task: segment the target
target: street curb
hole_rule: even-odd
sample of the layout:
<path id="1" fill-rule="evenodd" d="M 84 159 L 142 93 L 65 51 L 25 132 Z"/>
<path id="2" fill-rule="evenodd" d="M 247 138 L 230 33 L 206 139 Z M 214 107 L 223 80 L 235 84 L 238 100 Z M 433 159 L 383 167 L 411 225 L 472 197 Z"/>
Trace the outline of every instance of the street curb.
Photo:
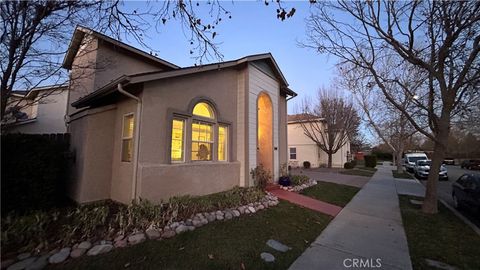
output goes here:
<path id="1" fill-rule="evenodd" d="M 440 199 L 438 199 L 441 203 L 449 209 L 459 218 L 466 224 L 469 226 L 480 236 L 480 228 L 466 218 L 459 212 L 454 208 L 446 203 L 444 200 Z"/>

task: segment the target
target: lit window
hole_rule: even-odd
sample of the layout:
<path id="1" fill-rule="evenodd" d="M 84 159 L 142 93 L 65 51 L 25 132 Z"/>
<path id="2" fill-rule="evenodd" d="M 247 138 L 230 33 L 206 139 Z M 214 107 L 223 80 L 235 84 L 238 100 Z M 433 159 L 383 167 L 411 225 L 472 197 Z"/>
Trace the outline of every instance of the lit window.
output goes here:
<path id="1" fill-rule="evenodd" d="M 218 135 L 218 160 L 221 161 L 226 161 L 227 159 L 227 154 L 228 146 L 227 148 L 228 136 L 228 130 L 226 126 L 219 126 Z"/>
<path id="2" fill-rule="evenodd" d="M 196 161 L 208 161 L 212 160 L 213 136 L 213 130 L 212 125 L 197 121 L 192 122 L 192 153 L 191 160 Z"/>
<path id="3" fill-rule="evenodd" d="M 174 119 L 172 122 L 172 127 L 171 148 L 171 160 L 176 162 L 180 161 L 184 161 L 184 125 L 185 121 L 184 120 Z"/>
<path id="4" fill-rule="evenodd" d="M 122 143 L 122 148 L 121 153 L 122 157 L 122 161 L 126 162 L 130 162 L 132 160 L 133 152 L 133 144 L 134 122 L 134 115 L 132 114 L 126 114 L 128 115 L 124 115 L 123 120 Z"/>
<path id="5" fill-rule="evenodd" d="M 200 102 L 196 104 L 193 110 L 193 114 L 197 116 L 199 116 L 213 119 L 215 117 L 212 109 L 209 104 L 208 104 L 204 102 Z"/>
<path id="6" fill-rule="evenodd" d="M 289 149 L 290 151 L 290 159 L 292 160 L 296 160 L 297 158 L 296 148 L 291 148 Z"/>

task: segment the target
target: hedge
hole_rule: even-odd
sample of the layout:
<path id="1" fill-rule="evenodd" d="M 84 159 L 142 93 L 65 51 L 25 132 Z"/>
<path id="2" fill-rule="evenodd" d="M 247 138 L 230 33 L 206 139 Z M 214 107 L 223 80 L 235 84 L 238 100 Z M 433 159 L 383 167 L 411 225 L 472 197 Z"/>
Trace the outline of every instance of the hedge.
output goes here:
<path id="1" fill-rule="evenodd" d="M 364 155 L 365 163 L 365 167 L 368 167 L 375 168 L 377 164 L 377 157 L 374 155 L 366 155 L 365 157 Z"/>
<path id="2" fill-rule="evenodd" d="M 1 163 L 2 168 L 1 173 L 1 204 L 2 216 L 12 211 L 18 213 L 22 213 L 31 210 L 45 210 L 50 208 L 64 205 L 67 201 L 66 196 L 65 186 L 69 171 L 68 151 L 69 147 L 69 134 L 6 134 L 1 137 L 2 146 L 1 151 L 2 158 Z"/>

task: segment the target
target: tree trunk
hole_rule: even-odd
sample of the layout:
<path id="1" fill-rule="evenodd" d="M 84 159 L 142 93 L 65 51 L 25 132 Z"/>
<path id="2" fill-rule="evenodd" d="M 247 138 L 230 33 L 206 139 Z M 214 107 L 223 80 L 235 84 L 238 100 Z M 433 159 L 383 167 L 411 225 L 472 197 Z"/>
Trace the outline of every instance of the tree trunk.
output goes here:
<path id="1" fill-rule="evenodd" d="M 398 151 L 394 154 L 396 154 L 396 159 L 397 173 L 403 173 L 402 155 L 402 151 Z"/>
<path id="2" fill-rule="evenodd" d="M 434 143 L 434 150 L 432 158 L 432 163 L 430 167 L 429 176 L 428 176 L 424 202 L 422 206 L 422 212 L 429 214 L 434 214 L 438 213 L 437 187 L 440 169 L 443 160 L 445 156 L 446 148 L 448 137 L 449 132 L 448 127 L 440 128 L 437 138 L 439 140 Z"/>
<path id="3" fill-rule="evenodd" d="M 328 157 L 328 165 L 327 166 L 328 168 L 332 168 L 332 155 L 334 154 L 330 153 L 327 153 Z"/>

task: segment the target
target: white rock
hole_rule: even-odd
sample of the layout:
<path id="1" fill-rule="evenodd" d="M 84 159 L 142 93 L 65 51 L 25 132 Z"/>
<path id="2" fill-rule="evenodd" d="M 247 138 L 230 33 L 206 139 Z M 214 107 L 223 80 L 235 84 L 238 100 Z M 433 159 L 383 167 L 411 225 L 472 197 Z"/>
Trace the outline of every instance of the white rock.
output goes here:
<path id="1" fill-rule="evenodd" d="M 291 249 L 291 248 L 275 240 L 271 239 L 269 239 L 266 243 L 268 246 L 276 250 L 281 252 L 285 252 Z"/>
<path id="2" fill-rule="evenodd" d="M 145 233 L 149 239 L 156 239 L 160 237 L 160 231 L 154 228 L 148 228 L 145 232 Z"/>
<path id="3" fill-rule="evenodd" d="M 239 210 L 240 214 L 244 214 L 245 212 L 245 208 L 246 210 L 245 206 L 242 206 L 238 207 L 238 212 Z"/>
<path id="4" fill-rule="evenodd" d="M 251 212 L 250 213 L 249 209 L 246 209 L 244 213 L 246 214 L 250 214 Z"/>
<path id="5" fill-rule="evenodd" d="M 203 218 L 199 221 L 201 221 L 202 225 L 204 225 L 208 224 L 209 221 L 205 218 Z"/>
<path id="6" fill-rule="evenodd" d="M 216 215 L 216 219 L 219 220 L 223 220 L 224 218 L 224 216 L 222 215 Z"/>
<path id="7" fill-rule="evenodd" d="M 187 219 L 185 223 L 187 226 L 192 226 L 193 224 L 193 223 L 192 219 Z"/>
<path id="8" fill-rule="evenodd" d="M 240 216 L 240 212 L 237 210 L 233 210 L 232 212 L 235 217 L 239 217 Z"/>
<path id="9" fill-rule="evenodd" d="M 71 251 L 70 256 L 70 257 L 75 258 L 77 258 L 81 256 L 86 253 L 87 249 L 80 248 L 76 247 L 78 248 L 75 248 Z"/>
<path id="10" fill-rule="evenodd" d="M 185 232 L 189 230 L 188 226 L 183 225 L 179 225 L 175 230 L 176 233 L 179 234 Z"/>
<path id="11" fill-rule="evenodd" d="M 110 252 L 113 248 L 113 246 L 109 244 L 104 244 L 106 245 L 97 245 L 92 247 L 87 253 L 88 256 L 94 256 L 105 253 Z"/>
<path id="12" fill-rule="evenodd" d="M 225 219 L 228 220 L 233 218 L 233 216 L 230 212 L 226 212 L 225 215 Z"/>
<path id="13" fill-rule="evenodd" d="M 208 214 L 206 217 L 208 221 L 208 222 L 212 222 L 216 220 L 216 215 L 214 214 Z"/>
<path id="14" fill-rule="evenodd" d="M 123 248 L 128 246 L 128 242 L 126 238 L 123 238 L 123 239 L 115 241 L 114 243 L 114 247 L 117 248 Z"/>
<path id="15" fill-rule="evenodd" d="M 249 206 L 248 209 L 250 213 L 255 213 L 256 211 L 254 207 L 253 206 Z"/>
<path id="16" fill-rule="evenodd" d="M 262 259 L 266 262 L 273 262 L 275 261 L 275 257 L 271 254 L 270 253 L 262 252 L 260 255 Z"/>
<path id="17" fill-rule="evenodd" d="M 115 242 L 123 240 L 125 237 L 123 234 L 122 235 L 118 235 L 113 241 Z"/>
<path id="18" fill-rule="evenodd" d="M 258 204 L 258 209 L 261 210 L 263 210 L 265 208 L 261 203 L 259 206 Z"/>
<path id="19" fill-rule="evenodd" d="M 77 247 L 77 248 L 84 249 L 90 249 L 92 245 L 89 241 L 84 241 L 80 243 Z"/>
<path id="20" fill-rule="evenodd" d="M 194 226 L 187 226 L 188 230 L 191 231 L 195 230 L 196 227 Z"/>
<path id="21" fill-rule="evenodd" d="M 17 258 L 19 261 L 24 260 L 30 257 L 31 257 L 31 253 L 27 252 L 26 253 L 22 253 L 17 256 Z"/>
<path id="22" fill-rule="evenodd" d="M 216 215 L 219 216 L 217 215 L 222 215 L 223 217 L 224 213 L 221 211 L 219 210 L 215 212 Z"/>
<path id="23" fill-rule="evenodd" d="M 202 226 L 203 225 L 204 225 L 202 221 L 198 218 L 194 218 L 192 222 L 193 226 L 198 227 Z"/>
<path id="24" fill-rule="evenodd" d="M 25 270 L 41 270 L 43 269 L 48 265 L 48 261 L 49 255 L 44 255 L 35 260 L 35 262 L 26 267 Z"/>
<path id="25" fill-rule="evenodd" d="M 174 237 L 176 235 L 175 231 L 171 230 L 164 230 L 161 236 L 162 238 L 166 238 L 166 239 Z"/>
<path id="26" fill-rule="evenodd" d="M 57 253 L 56 253 L 49 258 L 49 262 L 52 264 L 57 264 L 62 262 L 66 260 L 70 254 L 70 249 L 68 246 L 67 248 L 63 248 Z"/>
<path id="27" fill-rule="evenodd" d="M 22 270 L 34 263 L 37 258 L 35 257 L 31 257 L 13 264 L 8 267 L 7 270 Z"/>
<path id="28" fill-rule="evenodd" d="M 137 233 L 137 234 L 132 235 L 128 237 L 128 243 L 131 245 L 135 245 L 140 243 L 146 240 L 145 234 L 141 233 Z"/>
<path id="29" fill-rule="evenodd" d="M 174 223 L 170 224 L 170 228 L 173 229 L 174 229 L 180 225 L 179 222 L 172 222 Z"/>

